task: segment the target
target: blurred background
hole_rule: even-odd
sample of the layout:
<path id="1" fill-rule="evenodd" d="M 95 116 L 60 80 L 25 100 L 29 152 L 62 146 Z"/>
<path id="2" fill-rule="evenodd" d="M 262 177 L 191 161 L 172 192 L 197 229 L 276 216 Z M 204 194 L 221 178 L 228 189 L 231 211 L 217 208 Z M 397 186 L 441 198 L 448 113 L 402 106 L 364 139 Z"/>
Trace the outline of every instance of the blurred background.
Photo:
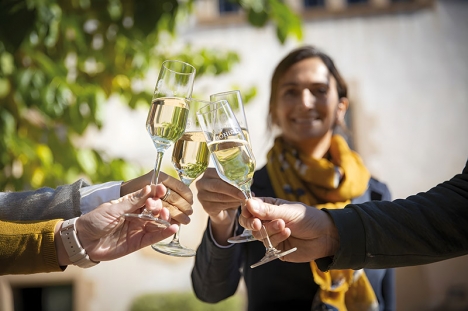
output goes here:
<path id="1" fill-rule="evenodd" d="M 331 56 L 349 85 L 350 109 L 347 116 L 353 144 L 374 176 L 388 184 L 394 198 L 401 198 L 428 189 L 460 172 L 468 159 L 468 0 L 272 0 L 266 1 L 188 0 L 184 1 L 120 0 L 97 1 L 75 0 L 5 0 L 0 2 L 0 191 L 16 191 L 57 186 L 83 178 L 92 183 L 134 178 L 152 169 L 156 152 L 144 125 L 160 64 L 164 59 L 180 59 L 193 64 L 197 70 L 193 96 L 207 100 L 210 94 L 235 89 L 240 89 L 244 97 L 252 144 L 259 168 L 266 163 L 265 155 L 274 140 L 266 128 L 271 75 L 276 65 L 291 49 L 304 44 L 315 45 Z M 217 306 L 201 304 L 192 297 L 190 277 L 194 258 L 179 258 L 163 255 L 148 248 L 115 261 L 107 262 L 86 270 L 70 266 L 62 273 L 0 277 L 0 311 L 41 310 L 244 310 L 244 289 L 242 283 L 235 297 Z M 397 310 L 468 310 L 468 256 L 428 265 L 397 269 Z M 200 205 L 195 201 L 192 222 L 181 230 L 181 243 L 196 249 L 206 225 L 207 217 Z M 162 170 L 176 176 L 170 162 L 170 156 L 165 156 Z"/>

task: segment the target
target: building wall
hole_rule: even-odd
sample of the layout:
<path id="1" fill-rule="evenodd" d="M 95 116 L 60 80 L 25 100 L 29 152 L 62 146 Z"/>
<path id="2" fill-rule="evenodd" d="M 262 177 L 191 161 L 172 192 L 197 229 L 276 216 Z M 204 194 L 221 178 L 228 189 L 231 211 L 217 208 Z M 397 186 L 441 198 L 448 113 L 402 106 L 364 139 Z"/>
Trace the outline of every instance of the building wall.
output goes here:
<path id="1" fill-rule="evenodd" d="M 258 95 L 246 108 L 252 143 L 259 167 L 265 165 L 265 155 L 273 139 L 266 134 L 265 122 L 268 109 L 269 81 L 274 67 L 289 50 L 303 43 L 316 45 L 332 56 L 349 84 L 355 147 L 373 174 L 378 178 L 388 183 L 394 198 L 401 198 L 429 188 L 461 171 L 467 160 L 468 150 L 468 102 L 468 1 L 439 1 L 434 7 L 414 12 L 307 20 L 304 24 L 304 42 L 289 41 L 283 45 L 278 42 L 273 28 L 254 29 L 244 24 L 224 25 L 198 25 L 194 19 L 181 30 L 180 42 L 189 42 L 195 46 L 237 50 L 241 57 L 241 64 L 226 76 L 199 79 L 195 82 L 194 95 L 206 98 L 212 93 L 238 88 L 258 87 Z M 9 285 L 20 283 L 76 282 L 77 311 L 126 310 L 134 297 L 146 292 L 191 291 L 190 274 L 194 258 L 174 258 L 157 253 L 149 248 L 112 262 L 106 262 L 85 271 L 71 266 L 64 273 L 29 276 L 5 276 L 0 278 L 0 310 L 11 311 Z M 462 301 L 468 294 L 468 261 L 466 256 L 452 260 L 418 267 L 397 269 L 398 310 L 434 310 L 443 303 L 449 288 L 465 291 L 465 297 L 457 295 Z M 87 143 L 108 150 L 111 155 L 122 156 L 151 170 L 154 164 L 155 150 L 144 128 L 147 110 L 127 111 L 117 100 L 112 100 L 107 107 L 108 118 L 101 133 L 90 133 Z M 181 240 L 186 246 L 196 247 L 200 241 L 208 217 L 196 202 L 191 224 L 182 227 Z M 155 81 L 155 73 L 151 74 L 147 81 Z M 165 170 L 171 166 L 165 157 Z"/>

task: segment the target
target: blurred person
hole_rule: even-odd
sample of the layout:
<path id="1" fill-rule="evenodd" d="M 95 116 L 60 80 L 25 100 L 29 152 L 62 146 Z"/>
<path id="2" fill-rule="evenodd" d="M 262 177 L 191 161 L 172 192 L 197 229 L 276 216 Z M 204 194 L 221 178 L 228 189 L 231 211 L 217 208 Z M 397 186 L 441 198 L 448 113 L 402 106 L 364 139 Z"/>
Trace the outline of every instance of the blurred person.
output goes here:
<path id="1" fill-rule="evenodd" d="M 6 221 L 0 220 L 0 275 L 9 274 L 30 274 L 44 272 L 64 271 L 67 265 L 73 264 L 85 268 L 92 267 L 101 261 L 112 260 L 126 255 L 169 237 L 178 230 L 178 225 L 172 224 L 164 230 L 148 221 L 137 219 L 126 219 L 122 214 L 139 211 L 144 208 L 166 221 L 170 220 L 169 211 L 163 207 L 160 199 L 166 192 L 167 188 L 160 184 L 156 186 L 146 186 L 140 190 L 103 204 L 84 215 L 67 220 L 58 219 L 42 221 Z"/>
<path id="2" fill-rule="evenodd" d="M 243 208 L 240 220 L 241 225 L 248 229 L 257 230 L 261 229 L 261 221 L 273 221 L 264 223 L 272 243 L 281 249 L 297 247 L 297 251 L 286 256 L 282 260 L 294 262 L 307 262 L 315 260 L 321 270 L 401 267 L 427 264 L 468 254 L 468 160 L 462 173 L 424 192 L 391 202 L 381 201 L 374 201 L 358 204 L 349 204 L 344 209 L 334 210 L 325 208 L 321 210 L 300 203 L 271 198 L 256 198 L 249 200 Z M 257 238 L 262 237 L 258 232 L 254 233 Z"/>
<path id="3" fill-rule="evenodd" d="M 134 192 L 150 184 L 153 170 L 146 174 L 125 182 L 119 181 L 114 181 L 101 184 L 90 185 L 81 179 L 69 185 L 60 186 L 55 189 L 44 187 L 34 191 L 0 192 L 0 220 L 17 221 L 61 219 L 68 219 L 85 214 L 102 204 Z M 192 214 L 193 195 L 190 189 L 179 180 L 161 172 L 159 178 L 160 183 L 170 189 L 163 201 L 164 205 L 170 212 L 173 219 L 179 223 L 186 224 L 190 221 L 188 216 Z"/>
<path id="4" fill-rule="evenodd" d="M 358 154 L 351 150 L 343 137 L 335 134 L 335 130 L 344 124 L 344 117 L 349 105 L 346 84 L 329 56 L 311 46 L 305 46 L 292 51 L 278 64 L 272 76 L 269 115 L 269 125 L 278 127 L 280 132 L 268 154 L 268 163 L 255 173 L 251 190 L 258 197 L 277 197 L 292 201 L 299 201 L 318 208 L 340 209 L 347 204 L 372 200 L 390 200 L 390 193 L 386 185 L 371 177 Z M 323 310 L 327 308 L 367 310 L 395 310 L 394 273 L 393 269 L 329 272 L 323 273 L 313 261 L 309 263 L 294 264 L 276 260 L 254 269 L 249 266 L 261 259 L 266 249 L 260 241 L 231 245 L 227 242 L 228 238 L 241 232 L 243 228 L 236 226 L 240 202 L 245 199 L 239 189 L 221 181 L 214 169 L 208 169 L 197 182 L 198 198 L 209 217 L 208 225 L 198 249 L 192 274 L 192 282 L 195 293 L 202 301 L 216 303 L 235 294 L 242 276 L 246 284 L 248 299 L 248 310 Z"/>

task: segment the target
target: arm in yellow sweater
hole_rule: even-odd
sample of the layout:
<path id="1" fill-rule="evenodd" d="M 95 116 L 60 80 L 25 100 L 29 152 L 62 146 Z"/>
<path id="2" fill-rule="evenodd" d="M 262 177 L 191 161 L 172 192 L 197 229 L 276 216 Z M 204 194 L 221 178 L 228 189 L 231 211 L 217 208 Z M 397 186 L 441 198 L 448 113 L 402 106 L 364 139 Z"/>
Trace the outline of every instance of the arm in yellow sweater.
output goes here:
<path id="1" fill-rule="evenodd" d="M 64 271 L 59 264 L 54 237 L 57 225 L 62 221 L 57 219 L 55 220 L 19 222 L 0 221 L 0 275 L 9 274 L 27 274 L 45 272 Z"/>

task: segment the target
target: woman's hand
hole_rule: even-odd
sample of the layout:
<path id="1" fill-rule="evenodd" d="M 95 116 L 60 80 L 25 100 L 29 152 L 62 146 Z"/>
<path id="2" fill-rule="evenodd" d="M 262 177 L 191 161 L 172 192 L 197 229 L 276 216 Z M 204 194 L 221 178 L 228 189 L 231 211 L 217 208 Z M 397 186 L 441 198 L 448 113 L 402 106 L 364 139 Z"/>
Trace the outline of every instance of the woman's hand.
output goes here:
<path id="1" fill-rule="evenodd" d="M 219 244 L 226 245 L 228 244 L 227 239 L 233 235 L 233 230 L 236 219 L 237 210 L 241 204 L 245 199 L 245 197 L 239 189 L 223 181 L 218 175 L 214 168 L 208 168 L 200 179 L 196 181 L 196 187 L 198 191 L 197 197 L 210 218 L 212 231 L 214 237 Z"/>
<path id="2" fill-rule="evenodd" d="M 191 221 L 189 217 L 193 212 L 192 208 L 193 202 L 193 195 L 189 187 L 187 186 L 179 180 L 160 171 L 158 181 L 170 190 L 170 194 L 163 203 L 163 206 L 169 210 L 171 215 L 172 219 L 182 224 L 187 224 Z M 126 182 L 122 183 L 120 192 L 121 196 L 137 191 L 147 185 L 150 185 L 153 172 L 152 170 L 146 174 Z"/>

